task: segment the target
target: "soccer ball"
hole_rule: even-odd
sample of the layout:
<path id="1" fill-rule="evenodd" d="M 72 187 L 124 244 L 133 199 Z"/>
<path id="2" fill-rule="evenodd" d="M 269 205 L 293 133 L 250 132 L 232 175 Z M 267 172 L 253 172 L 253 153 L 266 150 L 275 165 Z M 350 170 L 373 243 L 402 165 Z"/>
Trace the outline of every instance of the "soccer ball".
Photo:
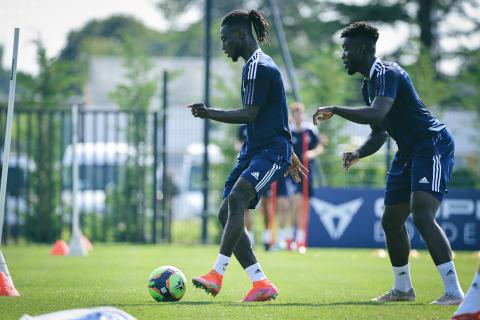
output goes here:
<path id="1" fill-rule="evenodd" d="M 166 302 L 177 301 L 181 299 L 184 295 L 186 291 L 186 278 L 184 274 L 178 269 L 172 266 L 161 266 L 152 271 L 149 277 L 148 286 L 149 291 L 152 297 L 157 301 L 162 302 Z"/>

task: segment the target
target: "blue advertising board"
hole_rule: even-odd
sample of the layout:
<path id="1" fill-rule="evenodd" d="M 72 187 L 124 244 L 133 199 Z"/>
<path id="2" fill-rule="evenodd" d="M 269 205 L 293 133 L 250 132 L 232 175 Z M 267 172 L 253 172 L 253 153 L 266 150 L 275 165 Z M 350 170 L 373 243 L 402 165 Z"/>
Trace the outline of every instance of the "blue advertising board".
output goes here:
<path id="1" fill-rule="evenodd" d="M 385 248 L 383 230 L 381 224 L 381 219 L 383 212 L 383 189 L 329 188 L 321 188 L 314 191 L 314 195 L 310 200 L 310 207 L 308 233 L 308 246 L 315 247 L 345 247 L 368 248 Z M 480 192 L 473 190 L 450 190 L 444 199 L 440 208 L 437 213 L 437 222 L 446 233 L 453 250 L 480 250 Z M 412 248 L 419 249 L 424 249 L 425 245 L 414 225 L 410 216 L 407 225 Z"/>

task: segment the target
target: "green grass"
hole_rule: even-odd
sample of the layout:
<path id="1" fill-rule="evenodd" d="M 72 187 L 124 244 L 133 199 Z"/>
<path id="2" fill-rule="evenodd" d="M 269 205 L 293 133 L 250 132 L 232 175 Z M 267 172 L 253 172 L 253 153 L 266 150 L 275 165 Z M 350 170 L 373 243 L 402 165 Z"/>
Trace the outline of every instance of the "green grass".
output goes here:
<path id="1" fill-rule="evenodd" d="M 9 246 L 1 248 L 21 297 L 0 297 L 0 316 L 2 320 L 17 319 L 24 314 L 36 315 L 65 309 L 104 306 L 114 306 L 122 309 L 139 319 L 358 319 L 449 319 L 456 307 L 431 306 L 430 302 L 442 294 L 443 285 L 427 252 L 420 252 L 420 257 L 411 261 L 413 281 L 417 294 L 417 301 L 413 303 L 397 303 L 380 305 L 369 303 L 369 299 L 386 291 L 393 283 L 390 266 L 388 260 L 375 257 L 371 250 L 311 249 L 304 256 L 291 252 L 265 253 L 257 248 L 258 258 L 271 281 L 277 285 L 280 295 L 275 302 L 248 304 L 237 303 L 250 288 L 250 281 L 237 262 L 231 264 L 226 274 L 221 292 L 215 299 L 190 284 L 191 277 L 207 271 L 213 264 L 217 251 L 217 246 L 113 245 L 95 245 L 89 257 L 54 257 L 49 255 L 49 246 Z M 149 273 L 156 267 L 168 264 L 176 266 L 184 272 L 189 282 L 186 294 L 179 303 L 157 303 L 150 297 L 146 286 Z M 478 261 L 470 252 L 457 252 L 456 265 L 464 291 L 468 288 Z"/>

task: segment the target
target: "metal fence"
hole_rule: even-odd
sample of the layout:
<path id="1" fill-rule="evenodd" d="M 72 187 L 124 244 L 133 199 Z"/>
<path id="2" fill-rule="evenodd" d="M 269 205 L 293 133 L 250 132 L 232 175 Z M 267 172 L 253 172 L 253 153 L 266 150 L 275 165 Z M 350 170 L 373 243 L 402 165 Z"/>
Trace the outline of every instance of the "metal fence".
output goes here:
<path id="1" fill-rule="evenodd" d="M 235 126 L 227 125 L 214 127 L 211 141 L 213 148 L 209 148 L 210 169 L 209 173 L 210 201 L 208 217 L 204 220 L 202 191 L 205 181 L 202 175 L 203 148 L 201 143 L 188 145 L 193 136 L 201 141 L 201 126 L 190 132 L 191 123 L 187 123 L 180 109 L 171 108 L 171 120 L 165 112 L 139 112 L 80 108 L 78 123 L 78 142 L 76 154 L 79 170 L 78 192 L 75 204 L 79 208 L 81 229 L 93 241 L 159 242 L 166 241 L 197 243 L 205 240 L 204 229 L 208 230 L 208 241 L 217 241 L 220 229 L 215 217 L 215 211 L 220 201 L 223 183 L 235 161 Z M 73 199 L 72 194 L 72 127 L 72 109 L 33 109 L 17 107 L 14 118 L 7 190 L 3 243 L 22 241 L 50 243 L 60 238 L 68 239 L 71 229 Z M 341 169 L 341 152 L 353 150 L 369 132 L 367 126 L 351 126 L 340 122 L 336 131 L 319 128 L 326 144 L 325 150 L 316 163 L 317 178 L 314 182 L 315 187 L 383 187 L 386 169 L 395 149 L 393 144 L 389 149 L 386 144 L 377 154 L 362 161 L 346 176 Z M 478 137 L 478 130 L 455 129 L 454 123 L 464 124 L 473 115 L 463 114 L 449 114 L 447 118 L 459 120 L 448 124 L 457 140 L 457 163 L 451 183 L 451 187 L 478 188 L 478 142 L 471 135 Z M 0 141 L 4 140 L 6 109 L 0 107 Z M 188 144 L 184 153 L 167 148 L 167 140 L 172 144 Z M 261 230 L 260 215 L 256 215 L 258 226 L 254 229 Z M 170 130 L 173 122 L 183 131 Z"/>
<path id="2" fill-rule="evenodd" d="M 158 232 L 161 239 L 168 239 L 167 219 L 170 208 L 168 204 L 173 192 L 168 184 L 162 181 L 162 162 L 159 141 L 161 115 L 157 112 L 135 112 L 80 109 L 78 128 L 79 135 L 76 154 L 79 170 L 78 192 L 76 203 L 79 209 L 82 229 L 93 241 L 128 241 L 139 242 L 156 241 Z M 72 137 L 72 117 L 70 109 L 41 110 L 22 108 L 16 108 L 14 117 L 4 229 L 4 241 L 23 239 L 38 242 L 51 242 L 69 232 L 72 210 L 72 160 L 73 156 Z M 0 125 L 5 128 L 6 110 L 0 109 Z"/>

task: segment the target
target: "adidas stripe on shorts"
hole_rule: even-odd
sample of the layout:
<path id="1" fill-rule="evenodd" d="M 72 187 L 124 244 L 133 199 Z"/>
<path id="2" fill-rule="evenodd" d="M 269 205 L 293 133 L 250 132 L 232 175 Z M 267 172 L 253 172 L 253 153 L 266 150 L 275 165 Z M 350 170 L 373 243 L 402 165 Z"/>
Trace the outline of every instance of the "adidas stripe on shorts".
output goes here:
<path id="1" fill-rule="evenodd" d="M 230 193 L 237 180 L 241 177 L 252 183 L 257 193 L 257 197 L 249 205 L 248 209 L 254 209 L 263 195 L 273 182 L 284 176 L 290 165 L 283 157 L 269 150 L 265 150 L 260 153 L 248 159 L 244 159 L 238 160 L 227 179 L 225 185 L 223 193 L 223 198 L 226 198 Z"/>
<path id="2" fill-rule="evenodd" d="M 433 136 L 421 140 L 413 147 L 414 151 L 408 154 L 398 151 L 395 156 L 388 174 L 385 190 L 385 205 L 404 203 L 410 201 L 411 192 L 416 191 L 422 191 L 429 192 L 441 202 L 444 195 L 448 191 L 447 186 L 450 178 L 454 163 L 454 141 L 447 129 L 443 129 Z"/>

